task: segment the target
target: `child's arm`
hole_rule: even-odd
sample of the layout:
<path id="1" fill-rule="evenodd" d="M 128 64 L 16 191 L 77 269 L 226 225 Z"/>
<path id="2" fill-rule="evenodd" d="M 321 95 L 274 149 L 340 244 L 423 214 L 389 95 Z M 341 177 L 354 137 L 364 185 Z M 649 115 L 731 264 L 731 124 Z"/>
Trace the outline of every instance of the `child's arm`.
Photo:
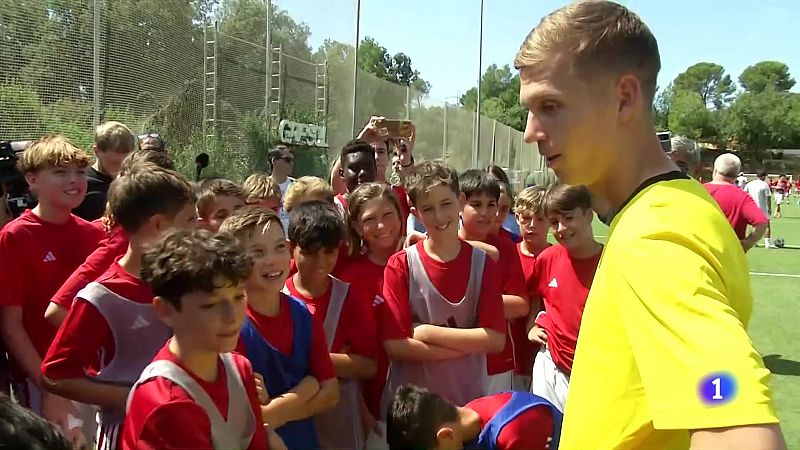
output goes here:
<path id="1" fill-rule="evenodd" d="M 320 382 L 320 389 L 315 395 L 298 410 L 298 416 L 295 420 L 311 417 L 334 408 L 339 400 L 339 387 L 338 380 L 336 377 Z"/>
<path id="2" fill-rule="evenodd" d="M 45 315 L 45 319 L 49 322 L 56 327 L 60 327 L 65 320 L 68 312 L 68 309 L 54 302 L 50 302 L 46 310 Z"/>
<path id="3" fill-rule="evenodd" d="M 52 343 L 41 365 L 42 382 L 44 389 L 64 397 L 83 403 L 125 411 L 126 403 L 129 387 L 98 382 L 86 377 L 87 370 L 92 367 L 100 367 L 108 361 L 100 359 L 99 354 L 111 359 L 114 349 L 109 343 L 113 343 L 112 332 L 100 313 L 93 305 L 81 298 L 77 298 Z"/>
<path id="4" fill-rule="evenodd" d="M 42 384 L 44 389 L 60 396 L 82 403 L 99 406 L 103 408 L 111 408 L 124 411 L 126 407 L 126 403 L 130 388 L 123 386 L 117 386 L 94 381 L 88 378 L 58 379 L 52 379 L 42 376 Z"/>
<path id="5" fill-rule="evenodd" d="M 529 311 L 529 305 L 527 300 L 523 297 L 518 295 L 504 294 L 502 297 L 505 318 L 509 321 L 518 318 L 527 316 Z"/>
<path id="6" fill-rule="evenodd" d="M 470 245 L 474 247 L 484 251 L 493 261 L 498 261 L 500 257 L 499 250 L 494 246 L 481 241 L 466 240 Z"/>
<path id="7" fill-rule="evenodd" d="M 375 375 L 377 368 L 375 360 L 364 356 L 352 353 L 330 353 L 330 358 L 333 364 L 337 377 L 347 379 L 367 379 L 371 378 Z"/>
<path id="8" fill-rule="evenodd" d="M 310 376 L 305 376 L 294 388 L 287 392 L 270 400 L 268 404 L 260 406 L 263 421 L 274 428 L 278 428 L 289 421 L 298 420 L 297 413 L 319 390 L 319 384 L 315 378 Z"/>
<path id="9" fill-rule="evenodd" d="M 466 352 L 437 345 L 430 344 L 411 338 L 403 339 L 391 339 L 384 341 L 384 345 L 387 355 L 390 359 L 414 361 L 435 361 L 460 358 L 466 354 Z"/>
<path id="10" fill-rule="evenodd" d="M 23 325 L 23 311 L 21 306 L 4 306 L 0 308 L 0 332 L 5 343 L 8 353 L 20 366 L 27 378 L 38 385 L 41 385 L 40 376 L 40 368 L 42 360 L 38 352 L 35 348 Z"/>
<path id="11" fill-rule="evenodd" d="M 452 349 L 467 353 L 496 353 L 502 350 L 505 344 L 505 338 L 504 334 L 488 327 L 474 328 L 456 328 L 444 327 L 427 324 L 420 324 L 414 328 L 414 339 L 431 345 L 435 345 Z"/>

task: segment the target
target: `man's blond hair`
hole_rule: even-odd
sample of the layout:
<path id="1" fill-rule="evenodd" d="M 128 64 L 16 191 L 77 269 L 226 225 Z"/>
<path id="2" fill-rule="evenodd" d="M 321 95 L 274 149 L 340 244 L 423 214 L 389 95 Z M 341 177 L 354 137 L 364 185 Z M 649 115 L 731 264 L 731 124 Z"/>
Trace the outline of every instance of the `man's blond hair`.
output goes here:
<path id="1" fill-rule="evenodd" d="M 113 121 L 108 121 L 97 126 L 94 133 L 94 142 L 98 150 L 104 152 L 109 150 L 124 153 L 128 153 L 134 150 L 135 146 L 135 137 L 129 128 L 125 125 L 119 122 Z"/>
<path id="2" fill-rule="evenodd" d="M 543 203 L 546 191 L 543 187 L 537 186 L 531 186 L 523 190 L 516 196 L 513 211 L 516 214 L 523 214 L 527 213 L 538 214 L 543 214 Z"/>
<path id="3" fill-rule="evenodd" d="M 221 197 L 225 196 L 234 197 L 238 197 L 244 200 L 244 197 L 241 186 L 229 180 L 223 179 L 214 179 L 205 181 L 200 187 L 197 196 L 197 211 L 199 216 L 204 219 L 208 218 L 212 211 L 216 197 Z"/>
<path id="4" fill-rule="evenodd" d="M 272 198 L 281 198 L 281 192 L 280 187 L 276 181 L 271 176 L 261 173 L 255 173 L 247 177 L 242 186 L 242 188 L 245 198 L 246 203 L 256 202 L 260 200 Z"/>
<path id="5" fill-rule="evenodd" d="M 76 147 L 66 138 L 60 135 L 47 135 L 36 141 L 20 155 L 17 161 L 17 167 L 20 173 L 25 174 L 38 171 L 42 169 L 65 165 L 74 165 L 83 168 L 90 166 L 90 159 L 87 153 Z"/>
<path id="6" fill-rule="evenodd" d="M 514 62 L 516 68 L 535 66 L 552 59 L 558 53 L 569 55 L 572 64 L 584 79 L 600 71 L 613 74 L 634 73 L 640 80 L 644 98 L 651 103 L 655 95 L 657 76 L 661 66 L 657 41 L 649 29 L 637 15 L 618 3 L 604 0 L 583 0 L 561 8 L 544 17 L 528 35 L 522 44 Z"/>
<path id="7" fill-rule="evenodd" d="M 333 204 L 334 200 L 334 194 L 333 190 L 329 184 L 321 178 L 313 176 L 303 176 L 291 183 L 287 190 L 283 200 L 283 207 L 285 212 L 289 213 L 293 208 L 311 197 Z"/>

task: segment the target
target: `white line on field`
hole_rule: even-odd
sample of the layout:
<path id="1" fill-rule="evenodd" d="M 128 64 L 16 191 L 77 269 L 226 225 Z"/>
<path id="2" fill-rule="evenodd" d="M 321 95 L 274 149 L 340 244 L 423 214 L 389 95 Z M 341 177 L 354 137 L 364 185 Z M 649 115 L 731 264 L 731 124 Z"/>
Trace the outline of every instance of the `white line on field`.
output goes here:
<path id="1" fill-rule="evenodd" d="M 771 273 L 754 272 L 750 272 L 750 275 L 760 276 L 777 277 L 799 278 L 800 278 L 800 275 L 794 274 Z"/>

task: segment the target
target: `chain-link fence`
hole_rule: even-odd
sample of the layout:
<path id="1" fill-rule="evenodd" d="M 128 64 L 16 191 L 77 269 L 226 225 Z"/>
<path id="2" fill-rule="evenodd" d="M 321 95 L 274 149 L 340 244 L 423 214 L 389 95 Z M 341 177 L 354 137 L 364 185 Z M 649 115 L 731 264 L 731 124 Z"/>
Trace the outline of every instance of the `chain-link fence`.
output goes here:
<path id="1" fill-rule="evenodd" d="M 417 126 L 417 160 L 442 158 L 459 170 L 495 164 L 508 169 L 519 184 L 527 174 L 542 169 L 535 146 L 523 143 L 521 132 L 490 119 L 481 118 L 479 143 L 476 147 L 476 113 L 451 104 L 430 104 L 422 93 L 357 70 L 357 90 L 354 95 L 353 45 L 335 43 L 313 54 L 307 46 L 292 45 L 277 27 L 266 40 L 267 6 L 261 1 L 235 2 L 238 8 L 251 8 L 250 21 L 239 20 L 221 1 L 218 24 L 210 25 L 195 2 L 142 0 L 52 0 L 47 2 L 0 0 L 0 57 L 4 65 L 0 81 L 0 139 L 28 139 L 52 132 L 68 135 L 77 145 L 90 149 L 94 124 L 107 120 L 120 120 L 137 132 L 161 132 L 179 168 L 189 173 L 195 155 L 203 151 L 212 155 L 210 173 L 241 180 L 249 172 L 266 169 L 265 153 L 277 139 L 274 130 L 281 119 L 326 126 L 328 148 L 296 152 L 305 172 L 326 176 L 326 164 L 372 115 L 411 119 Z M 272 17 L 287 21 L 285 10 Z"/>

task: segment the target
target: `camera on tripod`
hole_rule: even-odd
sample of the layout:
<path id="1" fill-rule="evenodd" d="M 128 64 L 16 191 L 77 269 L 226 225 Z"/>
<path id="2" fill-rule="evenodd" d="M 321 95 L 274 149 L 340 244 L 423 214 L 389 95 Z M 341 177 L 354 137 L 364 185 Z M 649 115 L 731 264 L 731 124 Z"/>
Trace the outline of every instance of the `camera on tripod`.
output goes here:
<path id="1" fill-rule="evenodd" d="M 5 205 L 3 205 L 7 210 L 12 218 L 16 218 L 27 209 L 32 208 L 36 205 L 37 201 L 30 191 L 27 183 L 23 175 L 18 171 L 16 166 L 18 155 L 24 151 L 31 145 L 32 141 L 0 141 L 0 183 L 2 186 L 2 194 L 6 194 Z"/>

